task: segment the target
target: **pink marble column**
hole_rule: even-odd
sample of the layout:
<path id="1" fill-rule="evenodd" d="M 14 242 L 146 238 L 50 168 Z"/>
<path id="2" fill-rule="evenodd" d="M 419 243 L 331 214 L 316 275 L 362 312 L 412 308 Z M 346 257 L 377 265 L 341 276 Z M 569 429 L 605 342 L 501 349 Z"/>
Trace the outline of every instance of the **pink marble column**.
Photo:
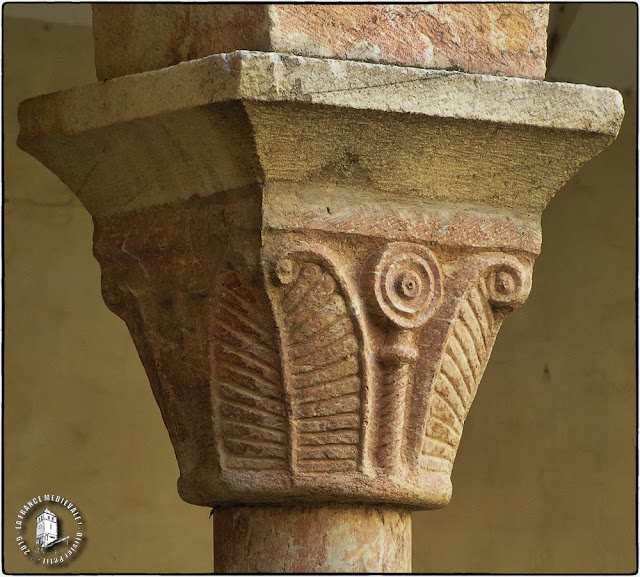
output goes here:
<path id="1" fill-rule="evenodd" d="M 218 508 L 215 513 L 214 540 L 215 571 L 223 573 L 306 573 L 310 572 L 333 573 L 407 573 L 411 571 L 411 515 L 407 509 L 381 506 L 321 505 L 317 506 L 247 506 Z"/>

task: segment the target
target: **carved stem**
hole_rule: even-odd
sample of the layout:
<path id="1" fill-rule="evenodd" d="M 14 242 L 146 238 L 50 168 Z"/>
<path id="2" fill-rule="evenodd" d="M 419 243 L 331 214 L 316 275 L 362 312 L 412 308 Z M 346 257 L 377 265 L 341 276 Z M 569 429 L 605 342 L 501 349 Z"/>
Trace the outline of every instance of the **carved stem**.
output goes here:
<path id="1" fill-rule="evenodd" d="M 399 467 L 401 463 L 402 447 L 404 436 L 405 410 L 407 391 L 410 387 L 413 377 L 413 365 L 417 360 L 419 352 L 415 342 L 414 330 L 392 330 L 388 335 L 383 346 L 379 352 L 379 358 L 383 371 L 383 380 L 379 402 L 380 412 L 378 436 L 378 450 L 377 454 L 379 466 L 391 469 Z"/>

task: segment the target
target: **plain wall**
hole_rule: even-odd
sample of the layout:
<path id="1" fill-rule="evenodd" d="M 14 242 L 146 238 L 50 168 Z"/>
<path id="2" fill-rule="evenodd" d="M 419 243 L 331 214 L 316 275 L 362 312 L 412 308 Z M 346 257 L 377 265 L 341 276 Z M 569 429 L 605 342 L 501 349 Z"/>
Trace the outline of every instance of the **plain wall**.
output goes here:
<path id="1" fill-rule="evenodd" d="M 549 73 L 550 79 L 612 86 L 622 90 L 627 113 L 618 141 L 585 167 L 553 200 L 543 216 L 543 251 L 535 266 L 533 288 L 528 302 L 505 321 L 467 422 L 453 473 L 454 498 L 444 510 L 414 514 L 414 572 L 631 572 L 636 570 L 636 307 L 636 5 L 583 4 Z M 28 97 L 95 81 L 92 34 L 89 27 L 6 17 L 4 23 L 4 376 L 4 570 L 15 574 L 40 570 L 21 555 L 15 542 L 14 520 L 20 508 L 31 496 L 51 491 L 74 499 L 86 519 L 88 539 L 81 554 L 71 564 L 47 571 L 118 573 L 210 572 L 212 568 L 212 526 L 208 510 L 183 503 L 175 491 L 178 471 L 172 449 L 141 364 L 124 323 L 105 308 L 100 295 L 100 270 L 92 255 L 92 224 L 89 215 L 66 187 L 33 158 L 16 148 L 18 102 Z"/>

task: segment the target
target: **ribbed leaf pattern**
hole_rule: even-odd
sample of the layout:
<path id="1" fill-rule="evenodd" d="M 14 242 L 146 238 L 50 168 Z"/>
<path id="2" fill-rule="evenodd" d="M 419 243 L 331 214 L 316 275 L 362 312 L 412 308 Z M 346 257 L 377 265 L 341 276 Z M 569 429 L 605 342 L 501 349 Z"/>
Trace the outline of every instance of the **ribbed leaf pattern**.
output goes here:
<path id="1" fill-rule="evenodd" d="M 357 469 L 360 440 L 360 369 L 358 359 L 359 349 L 353 322 L 348 313 L 344 298 L 331 275 L 316 263 L 301 263 L 297 276 L 284 288 L 280 304 L 287 333 L 286 341 L 288 365 L 290 373 L 293 432 L 296 444 L 295 465 L 298 471 L 317 472 L 348 471 Z"/>
<path id="2" fill-rule="evenodd" d="M 478 286 L 471 287 L 460 304 L 446 341 L 440 367 L 434 380 L 428 414 L 426 435 L 422 452 L 423 464 L 428 470 L 450 472 L 461 437 L 463 424 L 476 393 L 478 384 L 486 366 L 496 330 L 494 314 Z"/>
<path id="3" fill-rule="evenodd" d="M 269 303 L 264 295 L 255 289 L 252 283 L 234 270 L 228 270 L 219 277 L 219 297 L 215 311 L 214 345 L 216 361 L 215 390 L 220 427 L 223 464 L 232 469 L 282 470 L 289 467 L 288 449 L 289 445 L 287 415 L 274 323 Z"/>

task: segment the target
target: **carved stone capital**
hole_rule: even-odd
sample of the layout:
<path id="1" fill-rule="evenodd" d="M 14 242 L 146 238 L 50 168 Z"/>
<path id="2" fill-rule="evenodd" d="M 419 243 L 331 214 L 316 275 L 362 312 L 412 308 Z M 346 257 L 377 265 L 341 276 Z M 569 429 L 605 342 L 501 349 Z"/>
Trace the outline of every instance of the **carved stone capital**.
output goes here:
<path id="1" fill-rule="evenodd" d="M 239 51 L 27 101 L 22 104 L 20 145 L 55 171 L 73 189 L 95 218 L 94 252 L 101 266 L 104 302 L 126 322 L 142 360 L 174 447 L 180 469 L 179 493 L 186 501 L 201 505 L 326 502 L 387 504 L 415 508 L 441 508 L 451 497 L 450 475 L 466 419 L 502 321 L 529 296 L 533 263 L 541 246 L 540 214 L 555 191 L 585 162 L 615 138 L 622 116 L 621 98 L 614 91 L 535 81 Z"/>
<path id="2" fill-rule="evenodd" d="M 176 451 L 181 473 L 179 489 L 184 500 L 201 505 L 319 500 L 387 503 L 429 508 L 444 506 L 451 496 L 450 475 L 465 420 L 499 328 L 506 314 L 524 302 L 529 292 L 534 254 L 526 251 L 467 248 L 417 239 L 410 242 L 340 232 L 251 230 L 260 208 L 248 198 L 242 211 L 235 204 L 170 206 L 96 220 L 94 253 L 102 265 L 104 301 L 127 323 L 142 359 Z M 483 216 L 472 216 L 477 227 L 483 226 Z"/>

